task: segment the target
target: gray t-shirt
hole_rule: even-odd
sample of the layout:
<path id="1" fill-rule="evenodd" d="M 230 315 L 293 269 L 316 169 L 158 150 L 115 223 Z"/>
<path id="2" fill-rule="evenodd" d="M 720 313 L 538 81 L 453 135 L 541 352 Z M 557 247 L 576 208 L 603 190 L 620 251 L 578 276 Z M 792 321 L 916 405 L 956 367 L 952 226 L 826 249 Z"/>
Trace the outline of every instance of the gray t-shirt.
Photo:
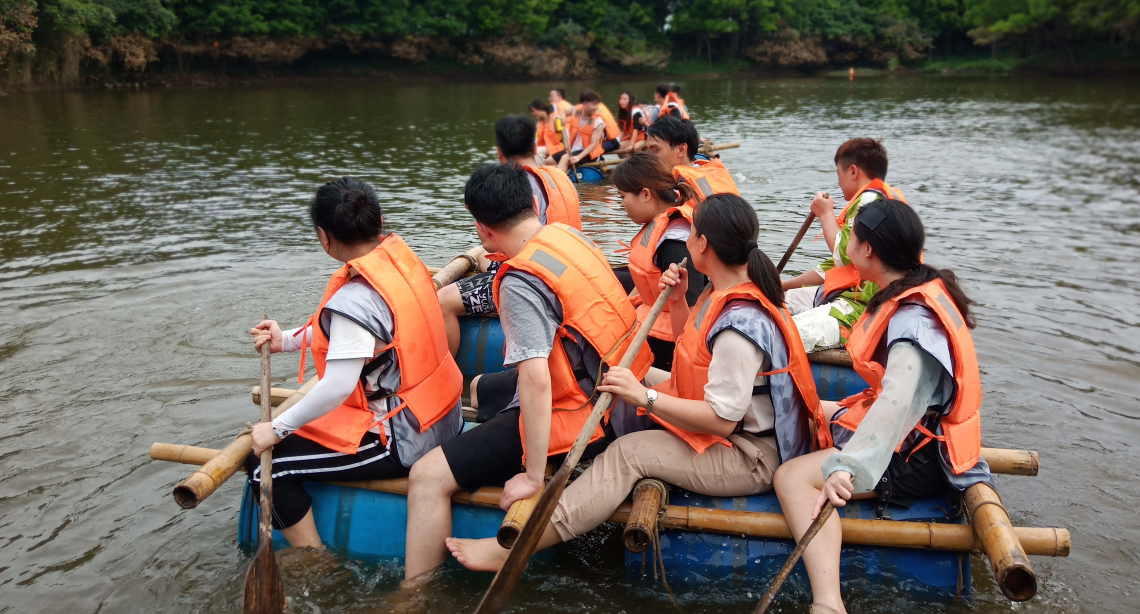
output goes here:
<path id="1" fill-rule="evenodd" d="M 500 294 L 499 313 L 505 339 L 504 365 L 513 365 L 532 358 L 550 357 L 556 332 L 561 322 L 561 318 L 541 292 L 526 281 L 516 276 L 507 274 L 502 280 L 499 289 Z"/>
<path id="2" fill-rule="evenodd" d="M 540 222 L 544 225 L 548 224 L 547 217 L 547 213 L 548 203 L 544 192 L 538 179 L 533 173 L 528 171 L 527 175 L 533 195 L 537 198 L 538 208 L 538 217 Z"/>

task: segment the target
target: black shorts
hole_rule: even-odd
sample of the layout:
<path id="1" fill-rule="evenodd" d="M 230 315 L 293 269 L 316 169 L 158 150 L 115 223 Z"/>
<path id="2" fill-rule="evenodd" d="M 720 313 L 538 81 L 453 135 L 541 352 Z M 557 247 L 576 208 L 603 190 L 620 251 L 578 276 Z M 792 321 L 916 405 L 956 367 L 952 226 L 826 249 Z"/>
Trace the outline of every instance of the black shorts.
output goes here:
<path id="1" fill-rule="evenodd" d="M 523 471 L 523 443 L 519 424 L 520 408 L 514 408 L 499 413 L 490 420 L 442 444 L 441 448 L 458 486 L 471 493 L 483 486 L 500 485 Z M 581 461 L 592 459 L 603 452 L 616 435 L 610 425 L 604 425 L 605 437 L 589 444 L 583 454 Z M 557 466 L 566 458 L 564 453 L 550 458 Z"/>
<path id="2" fill-rule="evenodd" d="M 606 140 L 602 142 L 603 150 L 608 153 L 616 150 L 620 148 L 620 138 L 613 138 L 615 139 Z"/>
<path id="3" fill-rule="evenodd" d="M 471 316 L 480 316 L 492 314 L 496 311 L 493 299 L 493 283 L 498 269 L 501 263 L 492 261 L 487 272 L 459 279 L 456 283 L 466 315 Z"/>
<path id="4" fill-rule="evenodd" d="M 518 368 L 510 368 L 502 372 L 482 374 L 476 386 L 476 396 L 479 404 L 476 422 L 487 422 L 509 406 L 514 397 L 518 381 Z"/>
<path id="5" fill-rule="evenodd" d="M 893 504 L 908 507 L 916 500 L 957 492 L 947 480 L 939 458 L 939 444 L 935 441 L 927 444 L 913 454 L 909 452 L 894 452 L 886 471 L 875 488 L 878 499 L 876 506 L 877 515 L 882 516 L 887 514 L 887 504 Z"/>
<path id="6" fill-rule="evenodd" d="M 563 156 L 565 156 L 568 150 L 564 150 L 557 153 L 552 156 L 556 162 L 560 162 Z M 576 163 L 578 164 L 584 164 L 594 162 L 598 159 L 588 156 Z"/>

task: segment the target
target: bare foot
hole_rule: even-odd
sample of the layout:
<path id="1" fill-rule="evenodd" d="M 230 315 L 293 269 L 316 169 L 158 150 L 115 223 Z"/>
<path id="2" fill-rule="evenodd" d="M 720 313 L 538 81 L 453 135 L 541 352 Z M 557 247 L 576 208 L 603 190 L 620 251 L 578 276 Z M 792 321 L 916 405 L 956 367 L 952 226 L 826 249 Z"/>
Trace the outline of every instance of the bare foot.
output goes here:
<path id="1" fill-rule="evenodd" d="M 495 538 L 479 539 L 462 539 L 449 537 L 445 541 L 453 557 L 461 564 L 470 570 L 497 572 L 508 558 L 510 550 L 502 548 Z"/>

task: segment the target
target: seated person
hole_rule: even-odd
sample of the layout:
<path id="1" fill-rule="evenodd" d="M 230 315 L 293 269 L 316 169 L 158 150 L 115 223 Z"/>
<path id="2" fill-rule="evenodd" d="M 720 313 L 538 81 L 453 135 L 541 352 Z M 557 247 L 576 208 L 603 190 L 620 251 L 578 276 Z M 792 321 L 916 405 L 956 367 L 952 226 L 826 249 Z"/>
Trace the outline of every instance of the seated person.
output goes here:
<path id="1" fill-rule="evenodd" d="M 620 156 L 626 158 L 632 153 L 639 152 L 645 148 L 645 127 L 650 123 L 643 108 L 638 104 L 632 91 L 624 90 L 619 98 L 619 108 L 618 121 L 620 129 L 620 149 L 627 151 Z"/>
<path id="2" fill-rule="evenodd" d="M 716 193 L 728 193 L 740 195 L 736 185 L 727 169 L 720 160 L 698 160 L 694 157 L 700 145 L 700 138 L 692 122 L 670 116 L 662 116 L 647 128 L 647 149 L 671 167 L 677 180 L 686 182 L 694 188 L 699 200 L 687 203 L 694 206 L 700 201 Z"/>
<path id="3" fill-rule="evenodd" d="M 638 322 L 644 322 L 659 294 L 659 281 L 663 270 L 689 256 L 687 245 L 693 217 L 693 208 L 683 202 L 696 201 L 695 190 L 685 182 L 677 183 L 668 166 L 651 153 L 643 152 L 632 156 L 614 169 L 613 182 L 622 199 L 622 205 L 628 217 L 642 227 L 631 241 L 629 251 L 629 272 L 635 287 L 629 296 L 637 308 Z M 667 306 L 655 322 L 647 340 L 654 355 L 654 367 L 669 372 L 673 362 L 675 335 Z M 704 289 L 706 280 L 690 257 L 687 264 L 689 284 L 685 302 L 691 307 Z"/>
<path id="4" fill-rule="evenodd" d="M 572 166 L 593 162 L 601 158 L 606 151 L 602 143 L 606 138 L 606 123 L 599 113 L 601 98 L 597 92 L 588 89 L 583 91 L 580 97 L 581 109 L 579 114 L 571 117 L 567 120 L 568 140 L 571 144 L 569 152 L 564 151 L 553 156 L 560 169 L 565 172 Z"/>
<path id="5" fill-rule="evenodd" d="M 920 262 L 925 236 L 920 218 L 910 207 L 900 201 L 879 199 L 862 207 L 856 215 L 846 253 L 862 278 L 881 286 L 854 327 L 847 346 L 857 372 L 868 381 L 871 389 L 840 402 L 822 401 L 816 432 L 822 450 L 786 462 L 776 473 L 775 488 L 793 536 L 799 540 L 828 500 L 840 508 L 850 499 L 877 499 L 877 515 L 883 516 L 887 505 L 962 491 L 979 482 L 992 483 L 988 465 L 981 455 L 980 409 L 982 394 L 978 365 L 969 329 L 976 325 L 969 306 L 974 303 L 962 291 L 953 272 L 933 268 Z M 803 554 L 813 594 L 812 613 L 845 613 L 840 590 L 840 557 L 842 530 L 838 514 L 831 515 Z"/>
<path id="6" fill-rule="evenodd" d="M 517 367 L 508 371 L 480 376 L 471 383 L 471 398 L 482 413 L 490 408 L 493 418 L 451 440 L 456 444 L 427 453 L 411 470 L 408 493 L 406 579 L 414 579 L 442 563 L 448 553 L 444 539 L 452 534 L 450 496 L 461 489 L 469 491 L 505 481 L 501 502 L 503 509 L 538 492 L 543 482 L 548 457 L 559 463 L 572 446 L 593 408 L 594 393 L 609 361 L 618 362 L 631 343 L 637 324 L 636 312 L 600 249 L 573 227 L 562 224 L 541 225 L 535 214 L 526 171 L 513 165 L 485 165 L 476 170 L 465 187 L 465 202 L 487 247 L 506 257 L 495 277 L 492 294 L 503 325 L 505 364 Z M 611 428 L 596 427 L 583 459 L 600 453 L 616 436 Z M 647 346 L 642 346 L 630 371 L 639 378 L 644 376 L 653 360 Z"/>
<path id="7" fill-rule="evenodd" d="M 725 497 L 745 496 L 769 491 L 778 465 L 812 451 L 811 421 L 819 403 L 809 363 L 782 303 L 782 291 L 774 265 L 756 246 L 759 224 L 753 207 L 737 195 L 721 194 L 709 197 L 697 208 L 688 244 L 697 268 L 712 281 L 692 310 L 685 300 L 689 273 L 673 264 L 662 276 L 661 282 L 675 287 L 669 301 L 673 330 L 684 330 L 677 342 L 672 374 L 653 369 L 644 381 L 657 385 L 648 390 L 636 372 L 611 366 L 600 389 L 621 399 L 611 412 L 610 422 L 621 436 L 565 489 L 537 547 L 544 548 L 581 536 L 606 521 L 626 499 L 637 480 L 651 476 L 702 494 Z M 509 554 L 495 539 L 473 540 L 449 538 L 448 547 L 460 563 L 474 570 L 498 571 Z M 643 429 L 624 435 L 626 428 L 638 425 Z"/>
<path id="8" fill-rule="evenodd" d="M 535 122 L 523 116 L 513 115 L 500 119 L 495 125 L 496 150 L 500 162 L 517 164 L 525 170 L 531 190 L 538 219 L 541 224 L 560 222 L 581 229 L 578 193 L 566 174 L 555 169 L 534 165 Z M 448 346 L 453 356 L 458 352 L 461 336 L 458 318 L 462 316 L 489 315 L 495 311 L 490 288 L 499 264 L 484 257 L 478 262 L 479 274 L 461 279 L 440 289 L 438 295 L 443 314 Z"/>
<path id="9" fill-rule="evenodd" d="M 873 283 L 861 280 L 845 253 L 851 234 L 851 221 L 860 207 L 881 198 L 905 199 L 900 191 L 884 183 L 888 165 L 887 152 L 880 142 L 867 138 L 851 139 L 842 144 L 834 157 L 840 186 L 847 204 L 837 219 L 834 212 L 834 202 L 827 193 L 819 192 L 811 204 L 811 210 L 818 217 L 823 228 L 823 236 L 833 256 L 813 269 L 783 283 L 787 296 L 788 308 L 795 318 L 808 352 L 840 345 L 844 341 L 841 329 L 848 329 L 860 317 L 867 303 L 878 289 Z"/>
<path id="10" fill-rule="evenodd" d="M 332 275 L 315 315 L 301 328 L 283 332 L 275 321 L 265 320 L 251 330 L 256 349 L 269 342 L 271 352 L 302 352 L 300 380 L 304 375 L 304 348 L 310 347 L 320 380 L 307 395 L 275 419 L 253 427 L 253 449 L 245 464 L 256 498 L 260 484 L 260 452 L 273 447 L 273 524 L 294 547 L 323 547 L 312 514 L 311 499 L 303 487 L 304 481 L 353 481 L 405 477 L 413 463 L 441 443 L 456 436 L 463 427 L 461 399 L 463 377 L 447 348 L 433 284 L 425 266 L 398 235 L 385 232 L 376 193 L 370 184 L 346 177 L 320 187 L 310 206 L 310 216 L 324 251 L 345 265 Z"/>

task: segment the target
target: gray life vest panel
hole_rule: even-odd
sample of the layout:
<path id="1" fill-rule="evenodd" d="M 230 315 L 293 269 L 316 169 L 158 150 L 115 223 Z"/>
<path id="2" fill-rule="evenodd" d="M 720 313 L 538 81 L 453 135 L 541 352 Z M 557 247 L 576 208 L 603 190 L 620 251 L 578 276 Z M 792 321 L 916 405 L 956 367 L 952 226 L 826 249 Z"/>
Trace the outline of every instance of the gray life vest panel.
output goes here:
<path id="1" fill-rule="evenodd" d="M 328 333 L 333 312 L 358 323 L 386 346 L 393 340 L 394 322 L 388 305 L 363 277 L 358 276 L 347 283 L 334 294 L 321 313 L 320 324 L 323 332 Z M 404 467 L 409 467 L 433 448 L 457 436 L 463 427 L 462 402 L 458 401 L 454 408 L 424 432 L 420 433 L 420 425 L 413 411 L 401 410 L 386 421 L 393 440 L 397 442 L 398 455 Z M 400 389 L 401 379 L 397 353 L 393 350 L 388 350 L 368 361 L 361 372 L 360 379 L 371 409 L 379 419 L 402 404 L 399 396 L 389 396 Z"/>
<path id="2" fill-rule="evenodd" d="M 789 352 L 783 335 L 772 317 L 756 301 L 744 300 L 733 300 L 726 305 L 711 329 L 706 340 L 707 347 L 711 353 L 715 337 L 725 330 L 731 329 L 749 339 L 767 358 L 766 371 L 780 370 L 789 366 Z M 812 452 L 811 409 L 807 407 L 798 391 L 790 373 L 777 373 L 766 378 L 767 393 L 770 397 L 775 416 L 775 434 L 781 462 Z M 765 391 L 754 389 L 757 394 Z"/>

